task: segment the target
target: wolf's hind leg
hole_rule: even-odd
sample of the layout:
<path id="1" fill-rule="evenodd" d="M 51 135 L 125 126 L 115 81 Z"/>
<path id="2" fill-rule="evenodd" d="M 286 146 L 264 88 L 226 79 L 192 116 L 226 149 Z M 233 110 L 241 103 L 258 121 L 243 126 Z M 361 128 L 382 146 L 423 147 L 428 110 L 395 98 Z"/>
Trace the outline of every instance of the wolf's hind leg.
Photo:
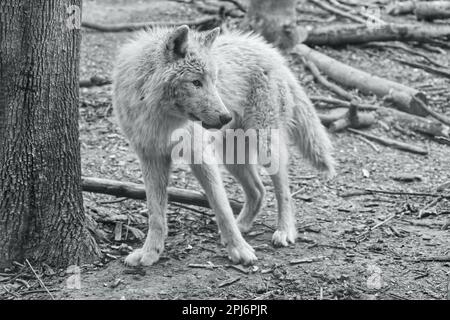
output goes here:
<path id="1" fill-rule="evenodd" d="M 252 264 L 257 260 L 254 250 L 243 238 L 239 230 L 227 197 L 217 165 L 203 164 L 192 164 L 191 166 L 193 174 L 194 174 L 205 191 L 207 197 L 210 204 L 216 215 L 217 223 L 223 240 L 227 248 L 230 259 L 235 263 Z"/>
<path id="2" fill-rule="evenodd" d="M 149 227 L 147 236 L 143 247 L 134 251 L 126 257 L 125 264 L 132 266 L 142 265 L 147 266 L 154 264 L 159 258 L 164 248 L 164 242 L 167 232 L 166 212 L 167 202 L 167 191 L 170 169 L 170 158 L 161 157 L 157 158 L 148 157 L 138 152 L 144 180 L 146 192 L 148 211 L 148 217 Z"/>
<path id="3" fill-rule="evenodd" d="M 296 223 L 289 186 L 288 172 L 287 168 L 288 162 L 288 155 L 287 146 L 284 140 L 279 140 L 278 152 L 272 154 L 273 158 L 272 160 L 276 162 L 277 170 L 269 173 L 274 186 L 274 189 L 277 201 L 278 209 L 278 218 L 277 229 L 273 235 L 272 241 L 275 246 L 287 246 L 291 243 L 295 243 L 297 235 L 296 227 Z"/>
<path id="4" fill-rule="evenodd" d="M 225 166 L 231 174 L 237 179 L 244 189 L 246 201 L 237 219 L 237 223 L 240 231 L 245 233 L 250 230 L 254 221 L 262 206 L 265 192 L 265 190 L 258 173 L 257 165 L 253 164 L 229 164 Z"/>

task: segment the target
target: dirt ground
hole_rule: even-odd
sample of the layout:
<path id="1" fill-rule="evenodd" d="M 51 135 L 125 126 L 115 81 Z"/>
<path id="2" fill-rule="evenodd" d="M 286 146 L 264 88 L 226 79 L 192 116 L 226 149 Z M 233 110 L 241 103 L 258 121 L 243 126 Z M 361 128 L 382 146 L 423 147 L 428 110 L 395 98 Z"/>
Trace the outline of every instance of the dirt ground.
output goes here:
<path id="1" fill-rule="evenodd" d="M 292 150 L 290 165 L 290 185 L 292 192 L 300 191 L 295 197 L 299 236 L 297 243 L 286 248 L 274 248 L 270 242 L 276 219 L 276 204 L 269 179 L 263 177 L 267 191 L 266 204 L 251 233 L 245 237 L 255 249 L 259 260 L 254 267 L 230 266 L 225 249 L 220 244 L 216 225 L 210 210 L 193 207 L 189 210 L 172 204 L 168 206 L 169 234 L 161 261 L 151 267 L 136 270 L 125 267 L 122 261 L 130 248 L 141 247 L 141 235 L 147 231 L 144 216 L 145 202 L 129 200 L 111 203 L 114 197 L 84 193 L 86 212 L 93 217 L 109 242 L 102 242 L 101 247 L 108 256 L 102 264 L 81 266 L 81 289 L 71 289 L 66 282 L 68 274 L 61 273 L 57 280 L 50 280 L 56 298 L 71 299 L 446 299 L 448 294 L 450 262 L 424 261 L 428 258 L 449 256 L 450 232 L 441 228 L 450 217 L 450 203 L 443 199 L 426 218 L 418 219 L 418 211 L 434 199 L 422 197 L 379 195 L 341 197 L 343 193 L 363 188 L 425 192 L 434 192 L 436 187 L 450 178 L 450 147 L 436 143 L 418 135 L 407 137 L 384 123 L 371 127 L 369 132 L 423 146 L 429 150 L 429 156 L 420 156 L 378 145 L 379 153 L 348 132 L 331 135 L 338 165 L 338 177 L 328 182 Z M 138 161 L 118 128 L 111 109 L 111 86 L 81 90 L 80 124 L 83 175 L 142 183 Z M 427 91 L 434 110 L 450 115 L 449 80 L 401 64 L 391 59 L 388 52 L 354 46 L 336 49 L 318 48 L 327 54 L 360 69 Z M 172 1 L 142 1 L 84 0 L 83 19 L 106 23 L 150 20 L 157 21 L 198 18 L 200 14 L 193 5 Z M 81 79 L 95 75 L 110 76 L 117 48 L 130 37 L 131 33 L 101 33 L 83 30 L 81 61 Z M 310 95 L 331 95 L 317 84 L 299 62 L 289 58 L 293 68 Z M 200 191 L 199 185 L 186 167 L 174 168 L 171 185 Z M 224 170 L 224 180 L 229 197 L 243 201 L 242 190 Z M 417 49 L 443 64 L 450 65 L 449 50 L 444 54 L 430 52 L 417 46 Z M 417 175 L 418 180 L 407 183 L 392 179 L 404 174 Z M 114 228 L 122 223 L 122 239 L 114 242 Z M 392 220 L 368 233 L 363 232 L 397 213 Z M 192 264 L 210 265 L 210 268 L 192 268 Z M 41 293 L 27 298 L 48 298 Z M 406 59 L 417 58 L 398 51 Z M 360 96 L 366 101 L 374 101 L 374 97 Z M 438 94 L 431 90 L 443 87 Z"/>

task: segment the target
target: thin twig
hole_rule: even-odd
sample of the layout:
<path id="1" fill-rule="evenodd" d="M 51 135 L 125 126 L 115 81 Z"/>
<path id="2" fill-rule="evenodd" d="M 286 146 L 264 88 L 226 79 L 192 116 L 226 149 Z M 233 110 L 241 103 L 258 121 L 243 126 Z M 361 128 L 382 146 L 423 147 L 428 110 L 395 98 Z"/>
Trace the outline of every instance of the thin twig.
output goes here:
<path id="1" fill-rule="evenodd" d="M 381 190 L 366 188 L 364 190 L 371 193 L 377 193 L 395 195 L 408 195 L 412 196 L 431 197 L 442 197 L 447 199 L 450 198 L 450 195 L 445 195 L 437 193 L 417 192 L 394 191 Z"/>
<path id="2" fill-rule="evenodd" d="M 438 186 L 436 189 L 438 192 L 441 192 L 448 188 L 450 188 L 450 181 L 448 181 Z"/>
<path id="3" fill-rule="evenodd" d="M 355 137 L 360 140 L 364 142 L 370 146 L 374 151 L 379 152 L 380 152 L 380 149 L 373 143 L 369 140 L 362 136 L 356 135 Z"/>
<path id="4" fill-rule="evenodd" d="M 218 285 L 219 288 L 230 285 L 240 280 L 241 278 L 239 277 L 234 278 L 229 280 L 227 280 L 223 282 Z"/>
<path id="5" fill-rule="evenodd" d="M 325 78 L 320 72 L 317 66 L 311 60 L 304 58 L 306 57 L 301 57 L 301 59 L 303 63 L 311 72 L 316 80 L 325 87 L 330 90 L 334 92 L 343 98 L 350 101 L 355 100 L 353 95 L 348 92 L 347 91 L 336 84 L 332 83 Z"/>
<path id="6" fill-rule="evenodd" d="M 233 4 L 241 11 L 245 13 L 248 11 L 246 9 L 239 1 L 235 0 L 218 0 L 224 2 L 229 2 Z"/>
<path id="7" fill-rule="evenodd" d="M 55 300 L 54 297 L 48 289 L 35 271 L 34 269 L 28 260 L 27 258 L 26 260 L 25 260 L 29 267 L 32 271 L 37 279 L 41 286 L 50 296 L 52 300 Z"/>
<path id="8" fill-rule="evenodd" d="M 355 16 L 345 11 L 341 10 L 321 1 L 317 0 L 310 0 L 310 2 L 321 8 L 325 10 L 354 21 L 362 24 L 366 24 L 367 22 L 366 20 L 360 17 Z"/>
<path id="9" fill-rule="evenodd" d="M 434 199 L 428 204 L 418 212 L 418 218 L 420 219 L 425 217 L 426 215 L 426 211 L 434 206 L 443 199 L 442 197 L 438 197 Z"/>
<path id="10" fill-rule="evenodd" d="M 416 97 L 414 96 L 411 97 L 420 105 L 420 107 L 432 117 L 438 120 L 446 125 L 450 126 L 450 119 L 445 116 L 438 113 L 429 108 L 425 103 Z"/>
<path id="11" fill-rule="evenodd" d="M 359 238 L 363 238 L 364 237 L 377 228 L 385 224 L 397 216 L 397 213 L 395 213 L 387 218 L 381 222 L 370 228 L 366 231 L 359 235 Z"/>
<path id="12" fill-rule="evenodd" d="M 398 58 L 393 57 L 393 60 L 412 67 L 422 69 L 430 73 L 436 74 L 447 78 L 450 78 L 450 70 L 440 69 L 439 69 L 419 63 L 408 61 Z"/>
<path id="13" fill-rule="evenodd" d="M 171 205 L 179 207 L 190 211 L 194 212 L 210 217 L 214 217 L 214 214 L 206 213 L 208 212 L 198 210 L 189 206 L 186 206 L 182 204 L 178 203 L 171 203 Z"/>

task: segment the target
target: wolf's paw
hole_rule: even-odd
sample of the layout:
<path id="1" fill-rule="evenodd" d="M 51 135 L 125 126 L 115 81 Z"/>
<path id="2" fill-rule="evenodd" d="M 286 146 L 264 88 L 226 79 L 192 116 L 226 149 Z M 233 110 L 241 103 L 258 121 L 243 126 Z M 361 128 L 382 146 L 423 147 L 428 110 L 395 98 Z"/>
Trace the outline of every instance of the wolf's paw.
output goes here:
<path id="1" fill-rule="evenodd" d="M 250 265 L 254 264 L 257 260 L 254 249 L 244 240 L 242 240 L 242 241 L 235 245 L 229 245 L 228 248 L 229 258 L 231 259 L 233 263 L 240 263 L 244 265 Z"/>
<path id="2" fill-rule="evenodd" d="M 239 219 L 239 217 L 238 216 L 237 223 L 238 227 L 241 233 L 247 233 L 251 230 L 252 226 L 252 222 L 247 222 Z"/>
<path id="3" fill-rule="evenodd" d="M 288 230 L 276 230 L 272 237 L 272 242 L 274 246 L 281 247 L 281 246 L 285 247 L 289 245 L 290 244 L 294 244 L 297 237 L 297 233 L 295 228 L 291 228 Z"/>
<path id="4" fill-rule="evenodd" d="M 125 260 L 125 264 L 128 266 L 149 266 L 153 264 L 159 260 L 160 255 L 161 254 L 156 252 L 156 250 L 145 251 L 141 248 L 142 249 L 137 249 L 135 250 L 127 256 Z"/>

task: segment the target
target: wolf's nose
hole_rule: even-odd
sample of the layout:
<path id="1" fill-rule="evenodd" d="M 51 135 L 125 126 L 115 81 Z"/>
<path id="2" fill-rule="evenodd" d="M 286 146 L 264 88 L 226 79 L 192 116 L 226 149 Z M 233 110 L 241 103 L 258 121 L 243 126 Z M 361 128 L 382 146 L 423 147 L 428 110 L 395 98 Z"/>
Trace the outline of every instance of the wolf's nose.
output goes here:
<path id="1" fill-rule="evenodd" d="M 226 125 L 227 124 L 232 120 L 232 116 L 229 114 L 223 114 L 219 116 L 220 121 L 222 125 Z"/>

